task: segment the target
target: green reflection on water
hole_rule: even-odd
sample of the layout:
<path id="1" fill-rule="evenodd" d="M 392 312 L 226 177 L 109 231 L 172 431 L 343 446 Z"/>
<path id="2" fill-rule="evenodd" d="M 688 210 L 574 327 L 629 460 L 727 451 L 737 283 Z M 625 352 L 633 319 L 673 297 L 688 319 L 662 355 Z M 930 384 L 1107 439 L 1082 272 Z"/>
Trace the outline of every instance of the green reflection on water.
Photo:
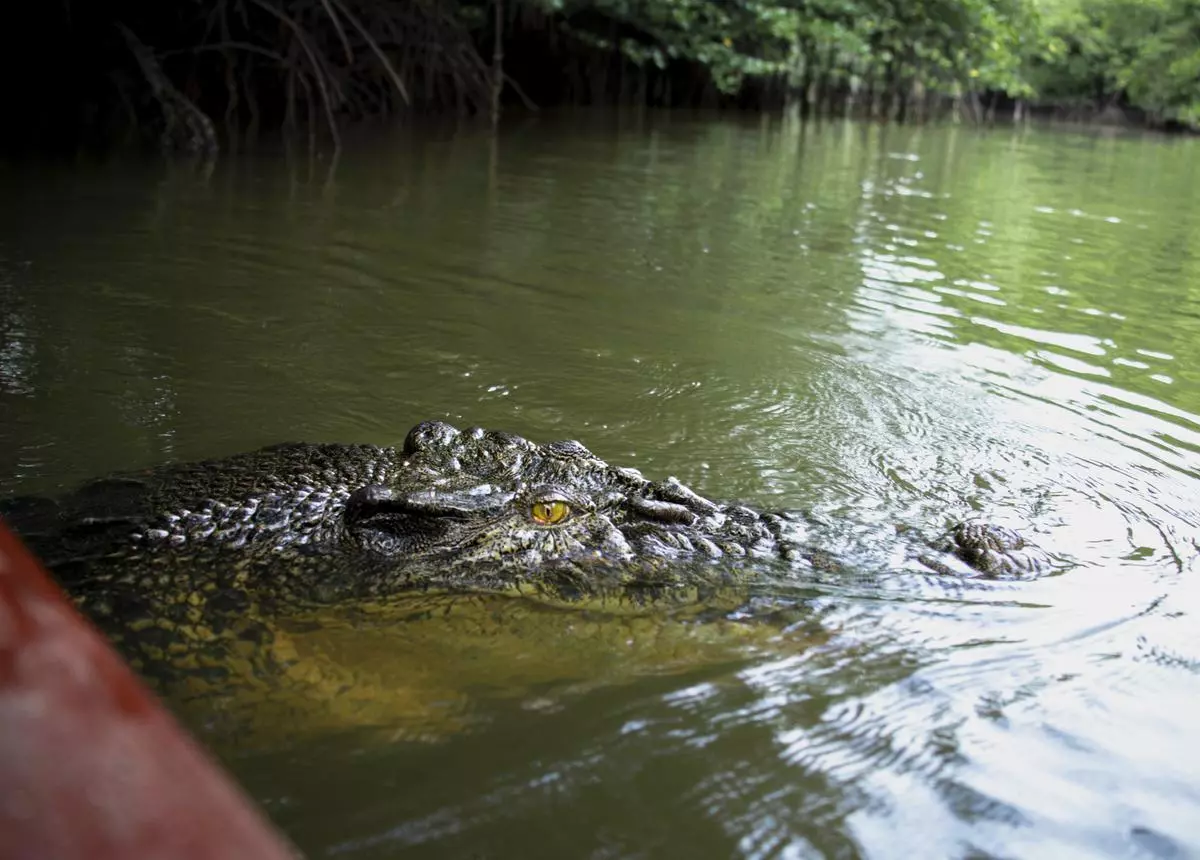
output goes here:
<path id="1" fill-rule="evenodd" d="M 745 457 L 721 451 L 729 437 L 772 447 L 735 408 L 763 409 L 791 397 L 799 402 L 857 396 L 856 373 L 890 373 L 901 351 L 919 365 L 935 350 L 981 345 L 1024 358 L 1020 366 L 1094 378 L 1194 415 L 1199 409 L 1195 234 L 1192 142 L 1026 132 L 681 122 L 665 119 L 643 127 L 581 129 L 549 123 L 503 136 L 493 154 L 485 137 L 385 141 L 346 156 L 328 181 L 303 182 L 282 158 L 222 164 L 209 181 L 147 167 L 99 168 L 70 175 L 6 175 L 6 400 L 21 419 L 0 425 L 6 449 L 36 465 L 5 468 L 6 483 L 80 477 L 111 467 L 230 451 L 283 437 L 396 440 L 414 420 L 437 415 L 502 426 L 538 437 L 573 434 L 613 457 L 637 455 L 696 478 L 696 463 L 720 460 L 734 491 L 753 490 Z"/>

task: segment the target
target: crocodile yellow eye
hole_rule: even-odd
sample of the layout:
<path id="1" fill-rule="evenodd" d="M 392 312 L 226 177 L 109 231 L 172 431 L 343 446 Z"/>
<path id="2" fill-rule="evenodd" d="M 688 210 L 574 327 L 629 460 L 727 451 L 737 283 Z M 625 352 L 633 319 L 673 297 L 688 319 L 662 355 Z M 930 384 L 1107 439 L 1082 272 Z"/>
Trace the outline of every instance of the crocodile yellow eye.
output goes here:
<path id="1" fill-rule="evenodd" d="M 570 507 L 565 502 L 559 501 L 535 502 L 530 511 L 533 520 L 539 524 L 548 525 L 556 524 L 564 520 L 570 513 Z"/>

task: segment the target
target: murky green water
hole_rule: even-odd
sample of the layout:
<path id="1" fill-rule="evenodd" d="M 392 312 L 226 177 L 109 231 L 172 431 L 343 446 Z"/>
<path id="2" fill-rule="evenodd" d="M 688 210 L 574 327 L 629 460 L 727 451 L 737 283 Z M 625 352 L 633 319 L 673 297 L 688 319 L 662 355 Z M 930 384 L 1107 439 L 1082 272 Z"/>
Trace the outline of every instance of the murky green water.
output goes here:
<path id="1" fill-rule="evenodd" d="M 311 856 L 596 857 L 1182 857 L 1200 853 L 1200 584 L 1200 151 L 1194 141 L 1084 134 L 594 117 L 543 121 L 505 130 L 494 147 L 484 135 L 400 137 L 353 146 L 335 167 L 267 156 L 222 162 L 210 176 L 159 165 L 0 168 L 0 493 L 50 490 L 108 470 L 229 453 L 284 439 L 398 442 L 412 422 L 435 417 L 548 439 L 568 437 L 654 476 L 674 474 L 712 496 L 811 511 L 843 545 L 869 546 L 903 524 L 937 525 L 977 510 L 1010 522 L 1079 565 L 1061 576 L 989 590 L 900 596 L 830 588 L 802 602 L 825 634 L 812 648 L 779 647 L 670 672 L 640 665 L 604 684 L 571 677 L 456 689 L 461 728 L 424 740 L 340 731 L 272 748 L 224 740 L 221 755 Z M 581 674 L 622 658 L 612 636 L 597 635 Z"/>

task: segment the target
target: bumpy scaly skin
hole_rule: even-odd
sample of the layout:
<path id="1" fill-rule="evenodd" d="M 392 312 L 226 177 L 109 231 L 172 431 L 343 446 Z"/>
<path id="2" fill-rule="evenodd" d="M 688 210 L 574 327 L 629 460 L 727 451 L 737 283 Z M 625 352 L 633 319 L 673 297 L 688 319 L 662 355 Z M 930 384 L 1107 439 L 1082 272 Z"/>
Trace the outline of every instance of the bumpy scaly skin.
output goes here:
<path id="1" fill-rule="evenodd" d="M 330 600 L 343 596 L 379 595 L 417 586 L 497 588 L 531 585 L 569 597 L 608 587 L 691 585 L 723 581 L 759 561 L 784 561 L 793 566 L 831 566 L 817 551 L 805 546 L 803 525 L 794 517 L 710 502 L 673 478 L 651 482 L 635 470 L 611 466 L 573 440 L 539 445 L 517 436 L 476 428 L 460 431 L 442 422 L 425 422 L 411 429 L 401 449 L 359 445 L 280 445 L 218 461 L 165 467 L 96 482 L 57 502 L 47 540 L 39 542 L 36 528 L 24 529 L 52 566 L 106 558 L 120 561 L 121 580 L 143 575 L 144 559 L 209 553 L 236 560 L 226 575 L 275 599 Z M 1049 557 L 1010 530 L 975 522 L 960 525 L 920 560 L 936 572 L 1022 578 L 1049 568 Z M 564 503 L 570 513 L 553 525 L 535 520 L 536 504 Z M 93 591 L 107 578 L 87 576 Z"/>
<path id="2" fill-rule="evenodd" d="M 958 523 L 933 547 L 966 564 L 969 570 L 978 571 L 993 578 L 1016 579 L 1031 578 L 1050 569 L 1052 561 L 1045 551 L 1027 541 L 1015 530 L 996 524 L 976 521 Z M 945 573 L 960 573 L 945 563 L 922 555 L 920 560 L 935 571 Z"/>

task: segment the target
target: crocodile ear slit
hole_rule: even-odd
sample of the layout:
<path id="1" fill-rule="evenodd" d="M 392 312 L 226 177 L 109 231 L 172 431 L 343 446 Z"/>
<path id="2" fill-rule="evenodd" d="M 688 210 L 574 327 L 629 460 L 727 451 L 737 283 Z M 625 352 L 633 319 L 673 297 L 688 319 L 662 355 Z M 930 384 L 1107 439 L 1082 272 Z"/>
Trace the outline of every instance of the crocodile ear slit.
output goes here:
<path id="1" fill-rule="evenodd" d="M 395 492 L 381 485 L 371 484 L 362 487 L 355 491 L 348 497 L 345 507 L 345 516 L 347 520 L 354 521 L 361 520 L 372 513 L 377 512 L 380 507 L 395 499 Z"/>
<path id="2" fill-rule="evenodd" d="M 697 514 L 683 505 L 672 502 L 647 499 L 640 497 L 630 497 L 629 502 L 630 507 L 638 514 L 648 519 L 663 523 L 689 526 L 694 524 L 698 518 Z"/>

